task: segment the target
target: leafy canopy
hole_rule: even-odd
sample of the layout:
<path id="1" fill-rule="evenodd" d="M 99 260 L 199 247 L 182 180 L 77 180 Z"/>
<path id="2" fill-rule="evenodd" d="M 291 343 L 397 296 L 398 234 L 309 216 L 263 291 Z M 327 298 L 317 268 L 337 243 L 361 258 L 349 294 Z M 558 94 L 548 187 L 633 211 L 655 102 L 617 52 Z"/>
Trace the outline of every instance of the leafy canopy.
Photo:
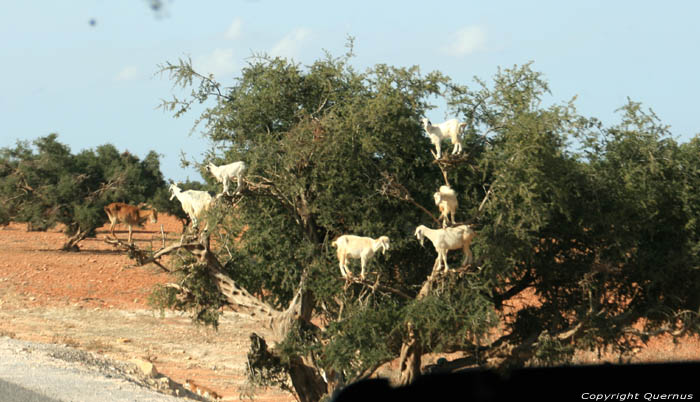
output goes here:
<path id="1" fill-rule="evenodd" d="M 10 221 L 26 222 L 32 230 L 45 230 L 60 224 L 65 225 L 65 233 L 71 237 L 78 236 L 75 241 L 66 243 L 67 248 L 74 248 L 83 237 L 94 233 L 94 229 L 108 221 L 103 209 L 110 202 L 118 201 L 136 204 L 147 201 L 162 206 L 168 195 L 160 168 L 159 155 L 152 151 L 142 160 L 127 152 L 120 152 L 111 144 L 102 145 L 92 150 L 84 150 L 76 154 L 72 154 L 68 146 L 59 142 L 57 133 L 35 139 L 31 145 L 27 142 L 18 142 L 14 148 L 4 148 L 0 150 L 0 187 L 1 193 L 0 216 L 5 224 Z"/>
<path id="2" fill-rule="evenodd" d="M 455 83 L 438 71 L 423 75 L 419 69 L 377 65 L 361 73 L 352 68 L 349 54 L 336 59 L 328 55 L 305 67 L 281 58 L 255 57 L 228 88 L 194 71 L 188 61 L 161 66 L 178 84 L 195 87 L 190 98 L 163 103 L 179 116 L 195 102 L 215 101 L 198 119 L 213 145 L 209 159 L 219 163 L 243 160 L 249 165 L 246 179 L 250 190 L 230 205 L 220 205 L 209 217 L 221 245 L 218 251 L 228 275 L 251 292 L 282 309 L 292 300 L 300 284 L 314 296 L 313 312 L 325 325 L 312 336 L 289 335 L 280 348 L 288 357 L 315 354 L 317 366 L 344 372 L 349 380 L 371 372 L 380 364 L 398 357 L 409 338 L 416 338 L 422 353 L 462 350 L 476 364 L 508 367 L 532 363 L 549 364 L 571 360 L 574 351 L 612 347 L 623 355 L 654 334 L 669 333 L 675 336 L 697 332 L 700 287 L 698 219 L 699 139 L 679 145 L 653 114 L 632 101 L 621 108 L 622 122 L 605 128 L 596 119 L 579 116 L 573 100 L 548 106 L 549 85 L 529 64 L 498 70 L 491 83 L 477 79 L 473 87 Z M 432 193 L 447 179 L 459 195 L 458 220 L 476 224 L 480 230 L 473 247 L 479 269 L 459 270 L 437 279 L 428 278 L 436 252 L 429 246 L 422 249 L 412 234 L 419 223 L 435 227 Z M 391 238 L 391 251 L 372 259 L 368 283 L 341 280 L 331 241 L 340 234 L 387 236 Z M 434 162 L 420 121 L 436 96 L 444 96 L 454 116 L 468 123 L 463 136 L 465 154 Z M 452 268 L 461 257 L 457 250 L 449 253 Z M 189 288 L 186 269 L 180 283 Z"/>

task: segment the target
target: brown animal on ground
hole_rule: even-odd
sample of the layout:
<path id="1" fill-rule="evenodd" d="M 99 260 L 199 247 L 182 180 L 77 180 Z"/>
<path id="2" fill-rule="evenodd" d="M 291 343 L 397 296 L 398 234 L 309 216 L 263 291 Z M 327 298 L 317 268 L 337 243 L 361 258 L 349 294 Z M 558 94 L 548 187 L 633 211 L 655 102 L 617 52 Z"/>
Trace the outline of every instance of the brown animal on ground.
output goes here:
<path id="1" fill-rule="evenodd" d="M 124 203 L 116 202 L 105 206 L 104 210 L 108 217 L 111 223 L 110 230 L 111 235 L 115 237 L 114 230 L 115 225 L 119 223 L 127 224 L 129 232 L 128 242 L 132 243 L 132 226 L 137 226 L 141 227 L 148 220 L 153 223 L 157 222 L 157 209 L 140 209 L 141 205 L 138 207 Z"/>
<path id="2" fill-rule="evenodd" d="M 204 397 L 214 401 L 220 401 L 222 397 L 214 391 L 208 388 L 201 385 L 195 383 L 189 379 L 185 380 L 184 388 L 196 394 Z"/>

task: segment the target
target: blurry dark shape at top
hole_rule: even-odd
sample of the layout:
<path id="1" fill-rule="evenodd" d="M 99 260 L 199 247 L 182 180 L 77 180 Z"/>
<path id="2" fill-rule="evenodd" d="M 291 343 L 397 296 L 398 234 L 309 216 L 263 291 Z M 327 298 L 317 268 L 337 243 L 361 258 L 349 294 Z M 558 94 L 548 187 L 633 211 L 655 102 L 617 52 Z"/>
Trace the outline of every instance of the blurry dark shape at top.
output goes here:
<path id="1" fill-rule="evenodd" d="M 153 11 L 159 11 L 163 6 L 163 2 L 159 0 L 147 0 L 150 6 Z"/>
<path id="2" fill-rule="evenodd" d="M 158 16 L 160 17 L 165 15 L 166 11 L 166 1 L 164 0 L 146 0 L 150 9 Z"/>

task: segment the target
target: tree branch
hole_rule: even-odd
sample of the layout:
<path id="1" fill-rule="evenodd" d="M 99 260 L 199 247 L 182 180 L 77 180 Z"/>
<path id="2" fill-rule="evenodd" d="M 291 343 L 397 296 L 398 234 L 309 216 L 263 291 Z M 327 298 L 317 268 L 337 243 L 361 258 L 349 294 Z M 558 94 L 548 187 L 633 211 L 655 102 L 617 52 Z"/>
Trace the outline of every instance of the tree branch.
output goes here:
<path id="1" fill-rule="evenodd" d="M 396 180 L 395 176 L 388 173 L 385 170 L 382 174 L 384 181 L 382 187 L 379 191 L 380 195 L 393 197 L 403 201 L 407 201 L 427 214 L 437 225 L 441 225 L 440 221 L 428 210 L 424 207 L 416 202 L 410 194 L 408 190 Z"/>
<path id="2" fill-rule="evenodd" d="M 528 270 L 522 278 L 518 282 L 503 293 L 495 294 L 493 298 L 494 307 L 499 310 L 502 308 L 502 305 L 505 300 L 508 300 L 521 292 L 530 286 L 531 286 L 534 280 L 531 270 Z"/>
<path id="3" fill-rule="evenodd" d="M 395 288 L 379 283 L 379 276 L 374 283 L 368 280 L 357 277 L 351 275 L 346 278 L 346 288 L 350 283 L 354 283 L 363 285 L 369 287 L 373 292 L 377 290 L 383 291 L 387 292 L 392 293 L 403 298 L 407 300 L 411 300 L 414 298 L 403 291 L 399 289 Z"/>
<path id="4" fill-rule="evenodd" d="M 235 308 L 242 308 L 258 312 L 262 312 L 273 317 L 282 313 L 278 310 L 249 293 L 246 289 L 240 286 L 231 278 L 223 272 L 224 268 L 213 253 L 208 250 L 208 236 L 204 232 L 197 241 L 184 244 L 175 244 L 159 250 L 150 256 L 143 250 L 134 245 L 125 243 L 117 239 L 105 238 L 105 242 L 115 245 L 127 251 L 129 256 L 137 261 L 137 266 L 142 266 L 150 263 L 154 263 L 166 272 L 170 273 L 174 271 L 167 268 L 157 260 L 162 257 L 182 249 L 186 250 L 199 258 L 200 261 L 207 264 L 209 274 L 214 280 L 222 295 L 226 298 L 227 304 Z"/>

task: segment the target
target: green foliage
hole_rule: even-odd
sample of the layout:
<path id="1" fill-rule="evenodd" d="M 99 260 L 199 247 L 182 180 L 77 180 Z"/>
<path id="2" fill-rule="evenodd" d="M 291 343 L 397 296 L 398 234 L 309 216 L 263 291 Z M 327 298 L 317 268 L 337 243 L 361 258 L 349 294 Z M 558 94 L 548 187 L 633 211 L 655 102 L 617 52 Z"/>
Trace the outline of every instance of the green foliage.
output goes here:
<path id="1" fill-rule="evenodd" d="M 277 58 L 255 57 L 228 89 L 193 71 L 188 60 L 164 67 L 180 85 L 195 85 L 192 98 L 163 105 L 177 114 L 187 111 L 193 102 L 216 101 L 198 120 L 215 146 L 210 157 L 220 163 L 244 160 L 250 189 L 231 206 L 220 206 L 212 213 L 227 274 L 250 291 L 281 309 L 287 306 L 305 273 L 307 287 L 315 296 L 315 315 L 323 320 L 325 330 L 303 339 L 288 339 L 282 347 L 287 355 L 315 354 L 319 365 L 346 373 L 350 379 L 397 356 L 410 322 L 424 352 L 465 351 L 496 360 L 503 350 L 518 350 L 515 364 L 553 364 L 570 360 L 576 350 L 611 345 L 622 353 L 633 348 L 632 336 L 640 340 L 654 333 L 698 331 L 700 235 L 698 231 L 700 170 L 697 157 L 700 146 L 698 138 L 680 146 L 668 137 L 668 129 L 633 101 L 625 106 L 621 124 L 606 129 L 595 119 L 578 116 L 573 100 L 559 104 L 549 103 L 549 84 L 528 64 L 498 71 L 491 84 L 477 79 L 474 88 L 462 86 L 437 72 L 424 75 L 417 69 L 377 65 L 363 72 L 354 71 L 347 59 L 327 56 L 305 67 Z M 460 201 L 458 217 L 480 227 L 473 245 L 479 271 L 446 274 L 429 294 L 417 297 L 436 256 L 431 246 L 422 249 L 412 235 L 417 224 L 436 225 L 415 203 L 435 212 L 432 195 L 443 182 L 442 166 Z M 434 96 L 444 96 L 456 117 L 468 123 L 464 135 L 464 155 L 437 162 L 430 155 L 431 146 L 419 123 Z M 331 240 L 348 233 L 373 237 L 389 235 L 392 249 L 370 261 L 369 280 L 377 286 L 341 281 Z M 643 318 L 646 328 L 635 333 L 632 327 Z M 531 290 L 535 299 L 517 300 Z"/>
<path id="2" fill-rule="evenodd" d="M 475 347 L 487 338 L 488 332 L 498 324 L 498 318 L 488 295 L 488 290 L 480 279 L 474 274 L 467 274 L 460 277 L 453 277 L 440 284 L 440 288 L 425 298 L 416 300 L 407 307 L 405 321 L 411 322 L 418 333 L 424 349 L 437 351 L 456 350 L 463 350 Z"/>
<path id="3" fill-rule="evenodd" d="M 151 201 L 156 194 L 163 194 L 165 185 L 160 170 L 158 155 L 152 151 L 142 161 L 127 152 L 120 153 L 113 145 L 108 144 L 100 146 L 93 150 L 85 150 L 73 155 L 69 147 L 59 142 L 57 134 L 51 134 L 33 141 L 33 148 L 28 142 L 20 142 L 13 148 L 3 148 L 0 152 L 1 173 L 0 178 L 1 199 L 0 206 L 0 216 L 5 224 L 10 221 L 26 222 L 32 230 L 45 230 L 63 223 L 67 236 L 92 235 L 95 229 L 108 221 L 103 209 L 109 202 L 120 201 L 135 204 Z"/>
<path id="4" fill-rule="evenodd" d="M 351 305 L 343 317 L 328 326 L 326 337 L 329 344 L 318 353 L 322 356 L 321 366 L 339 371 L 343 370 L 349 378 L 354 378 L 369 369 L 391 360 L 398 355 L 401 346 L 402 332 L 399 326 L 403 320 L 404 312 L 395 300 L 385 299 L 378 303 L 373 303 L 369 305 Z"/>
<path id="5" fill-rule="evenodd" d="M 177 264 L 181 269 L 176 270 L 177 279 L 176 284 L 179 288 L 169 285 L 160 285 L 156 287 L 149 297 L 149 305 L 162 311 L 167 308 L 179 311 L 185 311 L 191 313 L 192 321 L 197 324 L 212 325 L 214 329 L 218 327 L 218 319 L 221 314 L 221 309 L 224 305 L 224 301 L 211 277 L 209 276 L 206 264 L 198 263 L 190 256 L 181 259 Z M 183 295 L 183 289 L 187 289 Z"/>
<path id="6" fill-rule="evenodd" d="M 430 197 L 422 187 L 434 188 L 439 182 L 439 169 L 430 165 L 430 154 L 424 152 L 429 143 L 421 133 L 419 118 L 427 105 L 426 98 L 437 93 L 442 77 L 434 73 L 423 79 L 416 69 L 399 69 L 380 65 L 366 74 L 358 74 L 348 67 L 345 60 L 326 57 L 305 69 L 281 59 L 260 59 L 245 68 L 237 82 L 204 116 L 212 141 L 227 145 L 224 161 L 245 160 L 249 167 L 247 177 L 264 188 L 259 196 L 244 198 L 238 206 L 234 225 L 221 228 L 243 243 L 245 247 L 231 247 L 236 268 L 235 278 L 251 292 L 261 293 L 264 288 L 270 292 L 271 302 L 281 307 L 291 299 L 302 272 L 314 267 L 325 275 L 316 286 L 322 287 L 337 271 L 331 259 L 330 240 L 343 233 L 350 232 L 371 236 L 387 235 L 417 251 L 417 243 L 404 240 L 424 217 L 411 205 L 379 195 L 384 173 L 396 175 L 416 197 L 428 204 Z M 402 250 L 400 260 L 388 255 L 388 266 L 403 266 L 411 257 Z M 406 223 L 398 228 L 394 223 L 397 219 Z"/>

